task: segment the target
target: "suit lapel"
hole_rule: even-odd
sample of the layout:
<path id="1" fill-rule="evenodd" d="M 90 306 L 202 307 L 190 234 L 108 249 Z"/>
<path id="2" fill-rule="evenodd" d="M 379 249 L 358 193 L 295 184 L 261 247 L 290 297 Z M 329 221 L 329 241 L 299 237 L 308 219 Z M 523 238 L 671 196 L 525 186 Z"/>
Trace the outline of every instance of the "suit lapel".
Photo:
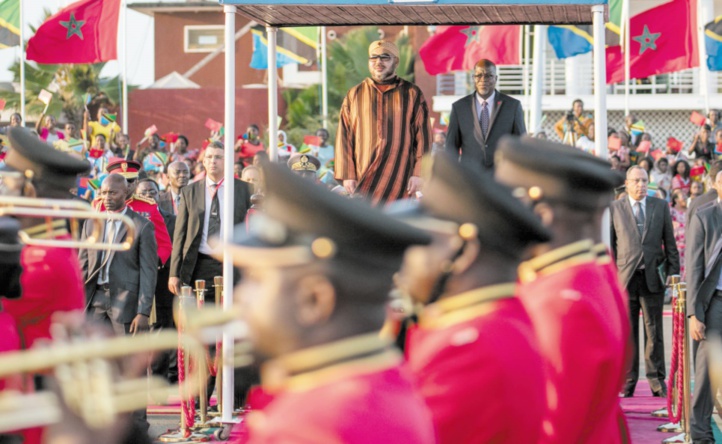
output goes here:
<path id="1" fill-rule="evenodd" d="M 495 91 L 495 97 L 494 110 L 489 124 L 488 133 L 484 136 L 488 138 L 488 135 L 491 131 L 493 127 L 495 120 L 499 113 L 501 108 L 505 102 L 505 101 L 502 95 L 499 91 Z"/>
<path id="2" fill-rule="evenodd" d="M 118 231 L 113 239 L 113 243 L 119 243 L 124 241 L 126 237 L 127 233 L 127 228 L 125 224 L 121 223 L 119 225 Z M 116 250 L 112 250 L 108 256 L 108 263 L 112 263 Z M 132 219 L 135 225 L 135 218 L 133 214 L 128 209 L 127 215 Z M 115 226 L 118 226 L 117 222 Z"/>
<path id="3" fill-rule="evenodd" d="M 648 198 L 645 198 L 646 206 L 645 204 L 646 210 L 644 225 L 642 240 L 646 235 L 653 219 L 656 208 L 656 206 L 652 200 Z"/>
<path id="4" fill-rule="evenodd" d="M 626 215 L 626 219 L 630 222 L 632 228 L 635 235 L 639 240 L 641 245 L 642 238 L 637 227 L 636 221 L 633 210 L 628 198 L 625 198 L 623 202 L 622 208 Z"/>
<path id="5" fill-rule="evenodd" d="M 485 139 L 482 133 L 480 123 L 478 118 L 477 107 L 476 109 L 477 104 L 476 93 L 472 93 L 469 97 L 471 98 L 469 102 L 471 109 L 471 114 L 473 123 L 474 131 L 474 136 L 478 143 L 483 147 Z"/>

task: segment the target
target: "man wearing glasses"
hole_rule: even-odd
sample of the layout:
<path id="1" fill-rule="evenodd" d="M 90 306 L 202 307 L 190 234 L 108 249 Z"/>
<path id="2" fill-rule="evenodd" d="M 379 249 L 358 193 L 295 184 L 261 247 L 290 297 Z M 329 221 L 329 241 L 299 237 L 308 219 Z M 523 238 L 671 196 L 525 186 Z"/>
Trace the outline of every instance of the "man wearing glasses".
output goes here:
<path id="1" fill-rule="evenodd" d="M 430 150 L 431 138 L 428 107 L 421 91 L 417 86 L 397 76 L 396 69 L 399 64 L 399 49 L 391 42 L 379 40 L 372 43 L 369 48 L 369 63 L 370 77 L 351 89 L 344 100 L 340 114 L 335 151 L 335 177 L 351 195 L 355 193 L 368 198 L 375 205 L 407 197 L 415 197 L 421 188 L 420 169 L 422 156 Z"/>
<path id="2" fill-rule="evenodd" d="M 519 136 L 524 135 L 526 131 L 521 103 L 517 100 L 496 90 L 496 83 L 498 79 L 496 65 L 490 60 L 482 59 L 477 62 L 474 68 L 473 78 L 476 91 L 453 104 L 450 116 L 446 144 L 446 149 L 458 155 L 461 161 L 469 166 L 483 170 L 492 170 L 494 166 L 494 155 L 498 141 L 503 135 L 510 134 Z"/>

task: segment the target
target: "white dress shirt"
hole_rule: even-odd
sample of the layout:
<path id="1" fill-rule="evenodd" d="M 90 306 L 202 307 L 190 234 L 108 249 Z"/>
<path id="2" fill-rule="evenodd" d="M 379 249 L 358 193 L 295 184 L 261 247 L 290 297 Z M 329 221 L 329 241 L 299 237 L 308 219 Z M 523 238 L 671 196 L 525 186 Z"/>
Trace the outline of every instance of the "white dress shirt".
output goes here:
<path id="1" fill-rule="evenodd" d="M 199 248 L 199 252 L 210 256 L 213 251 L 208 242 L 208 227 L 213 196 L 213 189 L 212 185 L 216 183 L 206 176 L 205 181 L 205 209 L 203 227 L 201 242 Z M 221 229 L 222 231 L 223 209 L 223 201 L 225 185 L 225 181 L 223 181 L 217 190 L 219 203 L 219 215 L 221 222 Z"/>
<path id="2" fill-rule="evenodd" d="M 480 121 L 481 117 L 481 113 L 484 101 L 485 103 L 486 101 L 489 114 L 490 122 L 491 124 L 491 117 L 493 116 L 495 95 L 495 91 L 493 91 L 491 96 L 485 100 L 478 93 L 475 93 L 476 101 L 477 120 Z"/>
<path id="3" fill-rule="evenodd" d="M 120 220 L 108 220 L 106 224 L 103 241 L 107 243 L 113 242 L 116 238 L 122 223 Z M 112 253 L 108 250 L 104 250 L 101 259 L 101 264 L 105 263 L 104 267 L 105 273 L 100 272 L 97 283 L 99 285 L 107 284 L 109 280 L 109 268 L 111 264 L 111 261 L 105 259 Z M 127 206 L 117 214 L 125 215 L 127 211 Z M 109 237 L 110 227 L 113 227 L 112 237 Z"/>

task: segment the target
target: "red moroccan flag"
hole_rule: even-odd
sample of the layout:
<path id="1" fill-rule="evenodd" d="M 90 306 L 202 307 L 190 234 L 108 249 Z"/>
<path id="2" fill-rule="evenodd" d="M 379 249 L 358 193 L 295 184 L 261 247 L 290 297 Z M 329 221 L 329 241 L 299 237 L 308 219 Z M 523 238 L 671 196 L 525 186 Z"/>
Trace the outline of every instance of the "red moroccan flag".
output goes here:
<path id="1" fill-rule="evenodd" d="M 630 78 L 638 78 L 682 70 L 699 66 L 696 15 L 697 11 L 696 0 L 673 0 L 643 12 L 631 18 L 630 25 Z M 619 45 L 606 48 L 607 74 L 607 84 L 624 81 L 624 56 Z"/>
<path id="2" fill-rule="evenodd" d="M 43 64 L 78 63 L 95 63 L 117 59 L 117 36 L 120 5 L 120 0 L 81 0 L 70 5 L 49 18 L 40 26 L 34 36 L 29 39 L 27 49 L 27 59 Z"/>
<path id="3" fill-rule="evenodd" d="M 427 72 L 432 75 L 442 74 L 454 71 L 471 70 L 477 61 L 481 59 L 489 59 L 497 65 L 517 65 L 521 64 L 520 50 L 521 46 L 521 26 L 517 25 L 503 26 L 440 26 L 436 28 L 436 33 L 421 46 L 419 53 Z"/>

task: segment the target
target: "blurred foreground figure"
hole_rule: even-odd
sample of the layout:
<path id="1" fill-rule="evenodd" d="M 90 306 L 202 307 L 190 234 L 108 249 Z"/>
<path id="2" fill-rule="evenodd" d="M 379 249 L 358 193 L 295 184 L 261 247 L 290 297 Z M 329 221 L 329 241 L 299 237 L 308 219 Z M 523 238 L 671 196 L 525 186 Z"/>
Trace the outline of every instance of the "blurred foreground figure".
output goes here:
<path id="1" fill-rule="evenodd" d="M 401 356 L 390 344 L 379 338 L 393 273 L 399 269 L 405 249 L 410 245 L 429 243 L 429 235 L 390 219 L 362 202 L 348 200 L 296 175 L 284 167 L 266 163 L 263 171 L 267 184 L 264 213 L 255 216 L 248 231 L 245 226 L 237 227 L 234 244 L 221 246 L 232 251 L 235 265 L 242 268 L 242 279 L 235 294 L 249 328 L 250 339 L 260 362 L 262 387 L 275 398 L 262 410 L 248 413 L 247 424 L 251 443 L 408 443 L 423 444 L 435 442 L 432 423 L 422 399 L 414 391 L 409 376 L 401 366 Z"/>
<path id="2" fill-rule="evenodd" d="M 433 237 L 430 246 L 414 246 L 408 249 L 400 276 L 401 285 L 417 303 L 425 305 L 417 327 L 410 330 L 407 350 L 410 366 L 418 381 L 419 390 L 431 410 L 441 444 L 486 443 L 536 443 L 540 436 L 545 403 L 544 367 L 530 319 L 517 296 L 517 267 L 528 244 L 549 241 L 550 235 L 531 211 L 513 197 L 510 191 L 492 180 L 489 175 L 479 175 L 441 152 L 434 161 L 432 177 L 426 187 L 421 206 L 407 202 L 392 205 L 388 212 L 412 226 L 421 227 Z"/>
<path id="3" fill-rule="evenodd" d="M 618 279 L 606 265 L 600 265 L 593 243 L 601 241 L 601 216 L 611 201 L 613 188 L 621 184 L 622 178 L 607 162 L 574 148 L 551 142 L 535 139 L 505 138 L 497 151 L 495 176 L 500 182 L 515 188 L 515 195 L 530 203 L 541 220 L 553 233 L 552 241 L 534 246 L 529 251 L 533 258 L 519 267 L 520 297 L 531 318 L 540 343 L 547 370 L 547 406 L 541 443 L 571 443 L 628 442 L 624 420 L 619 403 L 618 394 L 624 379 L 629 340 L 629 325 L 626 294 L 620 289 Z"/>

